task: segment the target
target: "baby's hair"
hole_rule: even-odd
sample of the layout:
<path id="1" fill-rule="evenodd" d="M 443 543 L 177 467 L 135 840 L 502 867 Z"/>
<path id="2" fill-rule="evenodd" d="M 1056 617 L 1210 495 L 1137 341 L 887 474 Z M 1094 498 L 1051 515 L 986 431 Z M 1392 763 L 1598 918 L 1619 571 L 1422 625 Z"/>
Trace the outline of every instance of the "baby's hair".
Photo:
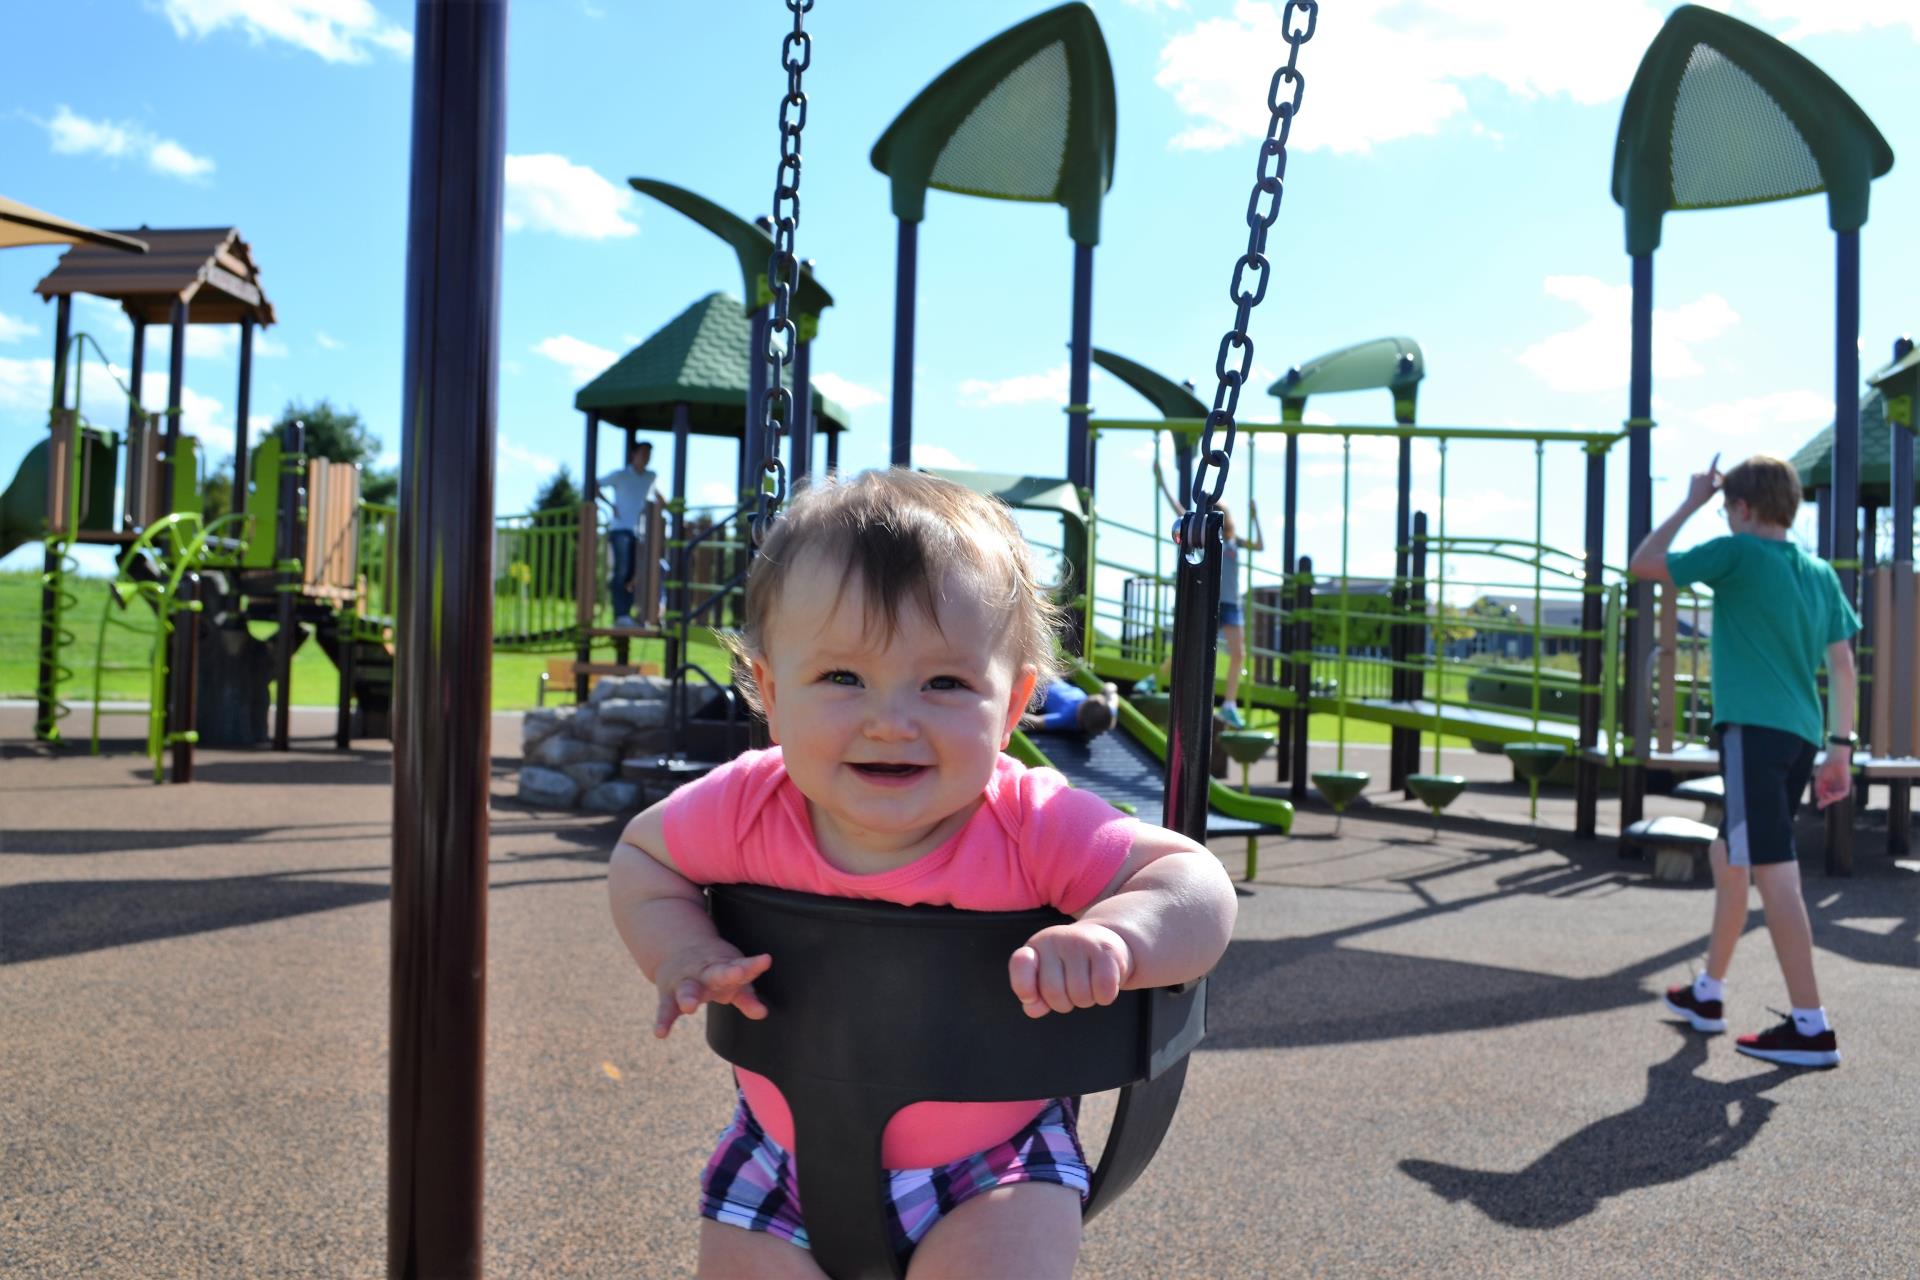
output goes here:
<path id="1" fill-rule="evenodd" d="M 1725 501 L 1739 501 L 1746 504 L 1755 519 L 1766 524 L 1787 527 L 1793 524 L 1801 499 L 1801 481 L 1791 462 L 1773 456 L 1757 455 L 1729 469 L 1722 478 L 1722 496 Z"/>
<path id="2" fill-rule="evenodd" d="M 937 626 L 943 590 L 951 575 L 966 581 L 980 603 L 1003 614 L 1016 666 L 1036 671 L 1035 699 L 1059 673 L 1053 640 L 1064 618 L 1037 574 L 1031 550 L 1004 504 L 953 482 L 895 467 L 812 483 L 800 489 L 763 543 L 747 579 L 744 626 L 727 640 L 737 657 L 766 656 L 769 622 L 793 567 L 816 554 L 845 569 L 840 591 L 856 584 L 862 588 L 868 627 L 880 626 L 890 641 L 907 606 L 920 608 Z M 736 665 L 736 683 L 756 710 L 761 704 L 746 661 Z"/>

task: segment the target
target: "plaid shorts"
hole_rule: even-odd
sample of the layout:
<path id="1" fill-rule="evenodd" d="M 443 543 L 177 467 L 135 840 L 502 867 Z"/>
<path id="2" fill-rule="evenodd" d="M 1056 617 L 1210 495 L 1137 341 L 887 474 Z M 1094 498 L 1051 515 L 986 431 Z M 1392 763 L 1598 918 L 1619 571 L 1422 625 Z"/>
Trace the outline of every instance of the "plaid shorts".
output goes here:
<path id="1" fill-rule="evenodd" d="M 937 1221 L 969 1198 L 997 1186 L 1026 1182 L 1050 1183 L 1074 1188 L 1085 1202 L 1091 1175 L 1078 1139 L 1073 1110 L 1067 1099 L 1055 1099 L 1024 1128 L 1002 1144 L 942 1167 L 889 1171 L 887 1218 L 892 1244 L 903 1263 Z M 773 1234 L 801 1248 L 810 1247 L 801 1212 L 793 1156 L 767 1136 L 742 1098 L 703 1174 L 701 1216 L 720 1223 Z"/>

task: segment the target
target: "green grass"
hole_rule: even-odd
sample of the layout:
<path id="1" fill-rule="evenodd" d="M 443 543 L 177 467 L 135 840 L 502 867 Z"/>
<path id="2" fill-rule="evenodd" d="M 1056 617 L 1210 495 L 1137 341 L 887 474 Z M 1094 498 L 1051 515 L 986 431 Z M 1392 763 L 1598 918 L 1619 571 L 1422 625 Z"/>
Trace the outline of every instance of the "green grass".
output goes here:
<path id="1" fill-rule="evenodd" d="M 39 576 L 31 573 L 0 573 L 0 698 L 32 698 L 36 693 L 40 598 Z M 68 591 L 77 601 L 66 613 L 65 627 L 76 639 L 63 650 L 63 659 L 74 675 L 59 686 L 61 699 L 70 704 L 92 699 L 96 644 L 102 611 L 109 608 L 110 587 L 105 579 L 68 577 Z M 136 604 L 116 614 L 149 629 L 144 635 L 118 626 L 108 627 L 101 687 L 104 700 L 144 703 L 148 699 L 151 613 L 142 616 Z M 523 709 L 536 705 L 540 674 L 551 660 L 571 654 L 494 651 L 491 706 L 495 710 Z M 338 699 L 338 673 L 311 636 L 295 653 L 291 679 L 295 705 L 334 706 Z M 717 677 L 729 669 L 727 653 L 716 645 L 696 640 L 691 647 L 694 660 Z M 659 664 L 664 644 L 659 641 L 635 641 L 629 659 Z M 594 661 L 611 662 L 614 656 L 611 641 L 595 646 Z M 250 623 L 254 636 L 268 640 L 275 632 L 273 623 Z"/>

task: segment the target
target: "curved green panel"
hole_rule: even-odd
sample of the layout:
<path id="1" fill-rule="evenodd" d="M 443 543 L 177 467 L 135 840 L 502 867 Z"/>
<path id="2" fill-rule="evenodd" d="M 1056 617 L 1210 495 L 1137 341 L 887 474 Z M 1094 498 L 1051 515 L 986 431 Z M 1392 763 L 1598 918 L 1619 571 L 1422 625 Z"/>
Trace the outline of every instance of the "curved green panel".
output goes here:
<path id="1" fill-rule="evenodd" d="M 1892 168 L 1893 151 L 1869 118 L 1837 84 L 1809 60 L 1765 32 L 1713 10 L 1689 4 L 1674 11 L 1643 57 L 1623 106 L 1613 164 L 1612 195 L 1625 211 L 1629 254 L 1651 254 L 1659 245 L 1661 220 L 1668 209 L 1725 207 L 1783 199 L 1827 190 L 1830 226 L 1836 231 L 1856 230 L 1867 222 L 1870 181 Z"/>
<path id="2" fill-rule="evenodd" d="M 1414 339 L 1396 336 L 1379 338 L 1347 346 L 1293 366 L 1267 390 L 1283 400 L 1283 416 L 1289 421 L 1299 421 L 1307 398 L 1314 395 L 1387 388 L 1393 395 L 1396 423 L 1411 424 L 1414 420 L 1418 384 L 1425 375 L 1424 352 Z"/>
<path id="3" fill-rule="evenodd" d="M 1109 53 L 1093 11 L 1084 3 L 1069 3 L 1035 16 L 989 40 L 953 64 L 918 94 L 877 140 L 870 157 L 875 168 L 892 179 L 892 210 L 902 221 L 923 221 L 928 187 L 979 197 L 1060 204 L 1068 210 L 1070 235 L 1079 245 L 1097 245 L 1101 199 L 1112 184 L 1116 135 L 1115 94 Z"/>
<path id="4" fill-rule="evenodd" d="M 743 297 L 754 300 L 742 307 L 749 313 L 771 303 L 773 297 L 767 282 L 767 265 L 774 243 L 768 231 L 691 191 L 660 180 L 638 177 L 629 178 L 629 186 L 666 204 L 723 240 L 738 256 L 743 282 Z M 793 310 L 816 329 L 821 312 L 834 303 L 831 296 L 804 267 L 793 300 Z M 802 338 L 809 341 L 814 334 L 803 331 Z"/>
<path id="5" fill-rule="evenodd" d="M 1150 402 L 1167 419 L 1205 419 L 1211 408 L 1196 396 L 1190 386 L 1175 382 L 1144 366 L 1113 353 L 1096 347 L 1092 349 L 1092 360 Z"/>

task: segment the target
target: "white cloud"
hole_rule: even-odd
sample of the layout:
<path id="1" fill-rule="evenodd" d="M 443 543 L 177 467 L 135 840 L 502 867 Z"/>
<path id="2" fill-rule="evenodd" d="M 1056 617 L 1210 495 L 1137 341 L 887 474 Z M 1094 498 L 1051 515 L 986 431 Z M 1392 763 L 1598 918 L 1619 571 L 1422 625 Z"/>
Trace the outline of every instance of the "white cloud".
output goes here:
<path id="1" fill-rule="evenodd" d="M 200 439 L 200 461 L 210 469 L 233 450 L 236 442 L 229 409 L 222 401 L 185 385 L 182 391 L 181 430 Z M 144 406 L 151 411 L 163 411 L 168 403 L 168 375 L 163 371 L 145 373 L 140 390 Z M 116 369 L 121 378 L 126 376 L 124 372 Z"/>
<path id="2" fill-rule="evenodd" d="M 699 497 L 708 505 L 731 507 L 738 501 L 738 495 L 731 486 L 720 482 L 707 482 L 699 489 Z"/>
<path id="3" fill-rule="evenodd" d="M 152 170 L 170 176 L 191 180 L 202 179 L 215 169 L 212 159 L 193 154 L 174 140 L 162 138 L 137 123 L 89 120 L 76 114 L 62 103 L 52 120 L 39 122 L 48 132 L 53 152 L 61 154 L 97 154 L 111 158 L 142 157 Z"/>
<path id="4" fill-rule="evenodd" d="M 259 333 L 255 338 L 252 351 L 257 358 L 283 358 L 291 354 L 286 343 Z"/>
<path id="5" fill-rule="evenodd" d="M 977 464 L 960 457 L 947 448 L 934 444 L 916 443 L 912 445 L 911 458 L 913 466 L 939 469 L 968 470 L 978 470 Z"/>
<path id="6" fill-rule="evenodd" d="M 1520 99 L 1563 96 L 1583 105 L 1601 104 L 1623 94 L 1650 39 L 1660 26 L 1666 6 L 1638 0 L 1596 5 L 1516 0 L 1350 0 L 1322 13 L 1325 21 L 1301 50 L 1299 66 L 1308 83 L 1290 147 L 1358 153 L 1400 138 L 1434 134 L 1456 117 L 1471 126 L 1466 85 L 1490 81 Z M 1267 88 L 1286 51 L 1279 0 L 1236 0 L 1230 17 L 1206 18 L 1164 45 L 1156 81 L 1195 122 L 1171 141 L 1175 149 L 1213 149 L 1264 136 L 1270 117 Z"/>
<path id="7" fill-rule="evenodd" d="M 212 172 L 215 166 L 211 159 L 193 154 L 172 140 L 162 139 L 153 143 L 148 152 L 148 164 L 156 171 L 172 176 L 188 179 L 200 178 Z"/>
<path id="8" fill-rule="evenodd" d="M 497 441 L 497 452 L 502 458 L 544 474 L 555 472 L 561 464 L 557 460 L 499 437 Z"/>
<path id="9" fill-rule="evenodd" d="M 44 414 L 50 401 L 53 371 L 51 359 L 47 357 L 20 359 L 0 357 L 0 408 L 39 410 Z"/>
<path id="10" fill-rule="evenodd" d="M 549 231 L 572 237 L 594 240 L 634 235 L 639 229 L 626 215 L 638 215 L 635 193 L 624 185 L 617 186 L 588 167 L 577 165 L 557 154 L 507 155 L 505 162 L 506 201 L 503 224 L 508 231 L 525 229 Z"/>
<path id="11" fill-rule="evenodd" d="M 276 39 L 306 50 L 329 62 L 358 63 L 368 61 L 370 49 L 379 48 L 402 58 L 412 55 L 412 38 L 406 29 L 382 16 L 368 0 L 162 0 L 162 8 L 178 36 L 201 38 L 227 27 L 239 28 L 255 46 Z"/>
<path id="12" fill-rule="evenodd" d="M 1048 402 L 1064 406 L 1067 401 L 1069 382 L 1068 366 L 1063 363 L 1043 373 L 1020 375 L 1001 380 L 967 379 L 958 384 L 963 406 L 971 408 Z"/>
<path id="13" fill-rule="evenodd" d="M 1906 26 L 1915 40 L 1920 40 L 1920 12 L 1910 0 L 1824 0 L 1818 5 L 1808 5 L 1799 0 L 1747 0 L 1748 6 L 1763 24 L 1790 22 L 1794 24 L 1785 31 L 1777 33 L 1782 40 L 1795 41 L 1822 34 L 1849 34 L 1872 28 Z"/>
<path id="14" fill-rule="evenodd" d="M 345 344 L 327 333 L 326 331 L 316 330 L 315 339 L 318 345 L 323 349 L 331 351 L 344 349 Z"/>
<path id="15" fill-rule="evenodd" d="M 1587 313 L 1587 321 L 1574 328 L 1549 336 L 1523 350 L 1515 359 L 1558 392 L 1595 392 L 1616 389 L 1628 384 L 1631 337 L 1631 287 L 1584 276 L 1549 276 L 1543 284 L 1548 296 L 1568 301 Z M 1657 379 L 1693 376 L 1705 372 L 1692 348 L 1722 336 L 1738 323 L 1739 316 L 1719 294 L 1709 293 L 1679 307 L 1655 310 L 1653 322 L 1653 363 Z"/>
<path id="16" fill-rule="evenodd" d="M 37 335 L 39 331 L 38 327 L 28 321 L 16 319 L 0 312 L 0 342 L 12 342 Z"/>
<path id="17" fill-rule="evenodd" d="M 1740 436 L 1755 434 L 1774 426 L 1823 426 L 1832 421 L 1834 405 L 1831 395 L 1803 389 L 1770 393 L 1707 405 L 1673 414 L 1666 420 L 1679 425 L 1696 426 L 1719 435 Z"/>
<path id="18" fill-rule="evenodd" d="M 543 339 L 531 348 L 536 354 L 540 354 L 562 366 L 574 380 L 584 383 L 603 371 L 617 359 L 616 353 L 569 335 L 562 334 Z"/>
<path id="19" fill-rule="evenodd" d="M 1121 0 L 1126 6 L 1151 12 L 1160 10 L 1181 11 L 1187 8 L 1186 0 Z"/>
<path id="20" fill-rule="evenodd" d="M 885 393 L 858 383 L 831 372 L 818 372 L 811 375 L 813 385 L 824 395 L 834 400 L 851 412 L 884 402 L 888 397 Z"/>

